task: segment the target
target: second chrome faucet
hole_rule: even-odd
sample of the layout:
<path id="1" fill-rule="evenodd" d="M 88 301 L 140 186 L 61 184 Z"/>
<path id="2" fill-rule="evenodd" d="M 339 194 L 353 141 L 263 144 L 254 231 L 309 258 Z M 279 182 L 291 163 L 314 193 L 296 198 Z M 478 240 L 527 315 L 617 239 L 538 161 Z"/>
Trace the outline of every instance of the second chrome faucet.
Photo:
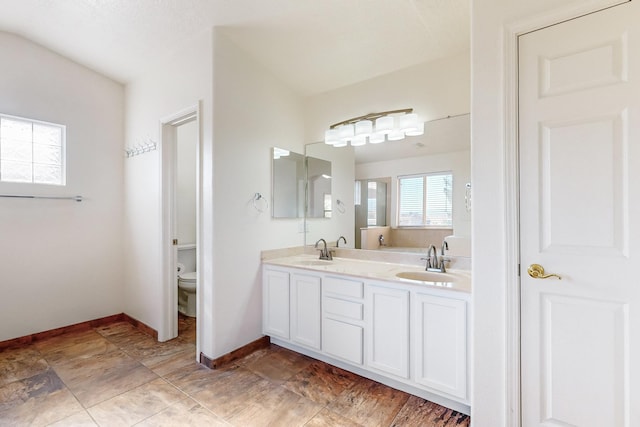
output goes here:
<path id="1" fill-rule="evenodd" d="M 439 272 L 445 273 L 446 271 L 445 262 L 448 260 L 444 258 L 445 250 L 448 250 L 448 243 L 444 239 L 441 248 L 441 256 L 438 260 L 437 249 L 434 245 L 430 245 L 428 249 L 426 261 L 426 271 Z"/>

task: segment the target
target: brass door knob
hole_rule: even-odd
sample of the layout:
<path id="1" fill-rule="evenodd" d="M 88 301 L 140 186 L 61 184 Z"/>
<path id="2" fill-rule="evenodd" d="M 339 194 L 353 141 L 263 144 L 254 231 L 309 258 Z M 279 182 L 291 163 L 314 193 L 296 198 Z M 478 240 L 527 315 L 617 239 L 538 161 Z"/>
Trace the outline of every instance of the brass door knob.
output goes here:
<path id="1" fill-rule="evenodd" d="M 560 280 L 562 279 L 560 275 L 554 274 L 545 274 L 545 270 L 544 269 L 541 265 L 537 264 L 532 264 L 528 267 L 527 271 L 530 277 L 538 279 L 544 279 L 552 277 L 556 277 Z"/>

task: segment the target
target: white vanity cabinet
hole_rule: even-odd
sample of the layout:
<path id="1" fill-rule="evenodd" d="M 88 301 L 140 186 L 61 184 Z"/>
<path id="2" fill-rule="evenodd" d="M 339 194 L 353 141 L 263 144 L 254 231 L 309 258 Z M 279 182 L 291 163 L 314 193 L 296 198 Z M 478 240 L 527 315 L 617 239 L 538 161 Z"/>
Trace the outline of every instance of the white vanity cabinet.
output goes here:
<path id="1" fill-rule="evenodd" d="M 328 276 L 323 279 L 322 302 L 322 350 L 327 354 L 357 365 L 363 365 L 364 346 L 364 283 L 360 280 L 356 280 Z"/>
<path id="2" fill-rule="evenodd" d="M 413 377 L 414 381 L 433 390 L 442 392 L 460 399 L 467 399 L 467 301 L 459 299 L 417 292 L 412 296 L 413 328 Z"/>
<path id="3" fill-rule="evenodd" d="M 470 294 L 445 287 L 414 284 L 399 281 L 375 279 L 368 277 L 264 263 L 263 268 L 263 333 L 272 337 L 272 342 L 459 411 L 469 414 L 468 381 L 468 338 Z"/>
<path id="4" fill-rule="evenodd" d="M 290 305 L 290 287 L 289 283 L 290 273 L 286 270 L 263 267 L 263 333 L 270 336 L 289 340 L 290 330 L 289 303 Z"/>
<path id="5" fill-rule="evenodd" d="M 321 349 L 321 277 L 316 274 L 303 272 L 296 270 L 264 266 L 263 271 L 263 330 L 264 334 L 317 350 Z"/>
<path id="6" fill-rule="evenodd" d="M 367 367 L 405 379 L 409 379 L 409 298 L 410 294 L 408 290 L 396 287 L 384 286 L 377 284 L 367 284 L 366 289 L 366 307 Z"/>
<path id="7" fill-rule="evenodd" d="M 291 340 L 295 343 L 319 350 L 321 346 L 321 278 L 317 276 L 305 274 L 293 273 L 290 277 L 290 290 Z"/>

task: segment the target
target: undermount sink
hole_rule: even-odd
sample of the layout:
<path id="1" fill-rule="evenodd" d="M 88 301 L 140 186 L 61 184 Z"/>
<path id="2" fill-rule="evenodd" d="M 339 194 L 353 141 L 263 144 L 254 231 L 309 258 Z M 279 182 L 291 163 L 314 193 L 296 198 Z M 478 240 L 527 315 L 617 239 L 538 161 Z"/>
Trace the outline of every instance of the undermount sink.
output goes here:
<path id="1" fill-rule="evenodd" d="M 404 272 L 396 273 L 396 277 L 404 279 L 424 282 L 428 282 L 451 283 L 455 282 L 459 279 L 457 277 L 451 274 L 426 271 L 408 271 Z"/>

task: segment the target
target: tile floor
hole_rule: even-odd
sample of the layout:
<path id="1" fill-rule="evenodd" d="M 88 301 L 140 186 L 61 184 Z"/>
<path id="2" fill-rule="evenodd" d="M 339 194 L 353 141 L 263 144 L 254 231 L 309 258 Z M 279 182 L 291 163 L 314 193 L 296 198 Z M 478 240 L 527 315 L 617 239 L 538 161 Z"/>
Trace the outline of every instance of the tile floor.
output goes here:
<path id="1" fill-rule="evenodd" d="M 469 417 L 408 394 L 274 345 L 259 351 L 225 368 L 211 371 L 195 362 L 195 323 L 192 319 L 180 317 L 180 338 L 161 344 L 124 322 L 81 332 L 68 334 L 0 352 L 0 426 L 275 426 L 435 426 L 440 427 L 469 426 Z"/>

